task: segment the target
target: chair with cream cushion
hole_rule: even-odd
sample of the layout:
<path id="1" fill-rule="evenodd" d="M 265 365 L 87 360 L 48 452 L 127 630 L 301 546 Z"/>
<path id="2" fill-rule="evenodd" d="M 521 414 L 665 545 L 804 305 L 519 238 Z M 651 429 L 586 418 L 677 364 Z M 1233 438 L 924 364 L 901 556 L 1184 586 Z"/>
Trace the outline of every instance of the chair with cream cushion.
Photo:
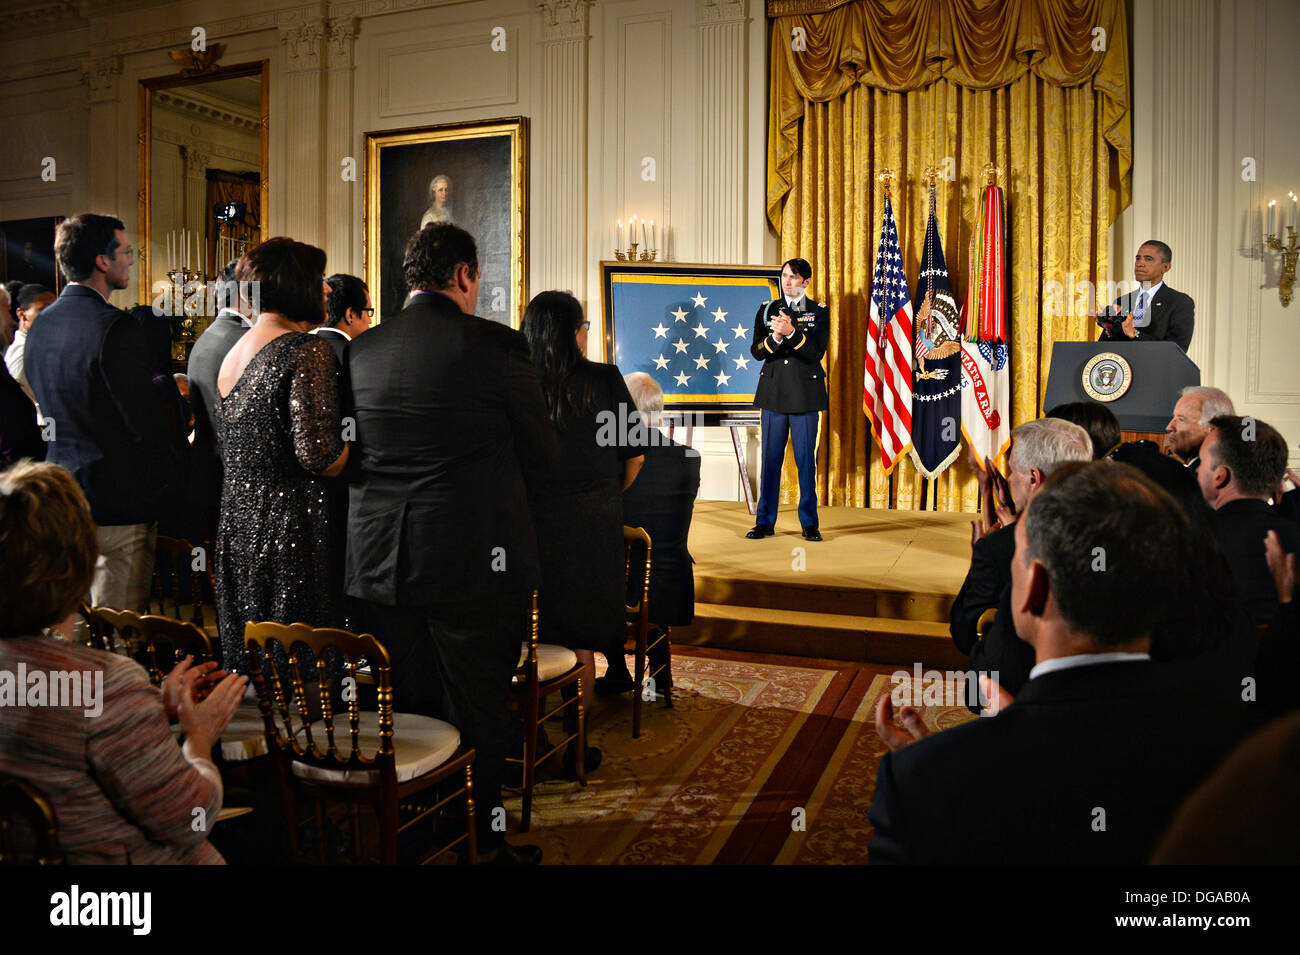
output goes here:
<path id="1" fill-rule="evenodd" d="M 291 853 L 297 860 L 299 838 L 297 798 L 300 793 L 313 801 L 317 860 L 325 862 L 325 801 L 346 804 L 351 823 L 353 852 L 359 860 L 362 842 L 359 806 L 370 806 L 378 817 L 381 863 L 396 863 L 398 839 L 424 821 L 436 822 L 451 804 L 461 802 L 464 831 L 441 846 L 413 845 L 422 864 L 463 843 L 469 864 L 477 861 L 471 767 L 476 751 L 465 747 L 455 726 L 426 716 L 395 712 L 389 654 L 373 635 L 299 624 L 247 623 L 245 633 L 250 672 L 262 714 L 265 738 L 278 770 Z M 362 712 L 356 693 L 364 660 L 377 689 L 378 712 Z M 330 683 L 328 662 L 341 660 L 342 686 Z M 303 677 L 313 659 L 315 680 Z M 335 702 L 341 702 L 343 711 L 335 715 Z M 287 657 L 287 666 L 273 662 Z"/>
<path id="2" fill-rule="evenodd" d="M 522 797 L 522 832 L 530 829 L 532 800 L 537 768 L 573 743 L 576 756 L 575 763 L 579 783 L 585 787 L 586 716 L 581 697 L 583 667 L 573 650 L 564 647 L 538 643 L 539 624 L 538 591 L 532 591 L 528 638 L 522 643 L 520 660 L 512 681 L 512 696 L 518 707 L 524 730 L 524 759 L 511 758 L 506 761 L 522 765 L 523 782 Z M 549 745 L 544 752 L 538 753 L 539 729 L 547 722 L 559 718 L 563 721 L 564 733 L 561 739 Z M 558 692 L 562 698 L 559 704 L 544 711 L 547 698 Z"/>

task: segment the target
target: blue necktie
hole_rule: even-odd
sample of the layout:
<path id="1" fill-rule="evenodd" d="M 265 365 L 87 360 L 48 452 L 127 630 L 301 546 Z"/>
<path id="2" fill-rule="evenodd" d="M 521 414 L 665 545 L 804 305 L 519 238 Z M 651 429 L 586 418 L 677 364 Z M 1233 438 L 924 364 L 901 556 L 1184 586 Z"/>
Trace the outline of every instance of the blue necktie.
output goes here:
<path id="1" fill-rule="evenodd" d="M 1146 315 L 1148 304 L 1148 293 L 1144 290 L 1140 296 L 1134 312 L 1134 324 L 1135 328 L 1144 328 L 1149 324 Z"/>

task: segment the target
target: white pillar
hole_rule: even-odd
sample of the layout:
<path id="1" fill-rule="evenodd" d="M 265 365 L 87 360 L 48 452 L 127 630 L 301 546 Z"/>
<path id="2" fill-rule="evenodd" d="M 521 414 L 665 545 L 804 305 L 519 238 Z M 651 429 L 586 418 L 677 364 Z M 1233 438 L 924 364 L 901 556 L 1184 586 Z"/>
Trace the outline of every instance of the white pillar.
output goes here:
<path id="1" fill-rule="evenodd" d="M 271 186 L 284 192 L 284 234 L 296 240 L 322 246 L 325 237 L 323 226 L 324 198 L 321 177 L 324 136 L 322 49 L 325 26 L 324 21 L 317 21 L 280 29 L 280 38 L 286 49 L 285 88 L 285 113 L 287 129 L 281 134 L 285 152 L 284 175 Z"/>
<path id="2" fill-rule="evenodd" d="M 364 158 L 361 144 L 355 141 L 353 127 L 354 48 L 357 31 L 357 18 L 339 18 L 329 21 L 327 28 L 327 56 L 325 126 L 325 153 L 320 163 L 325 199 L 325 230 L 324 241 L 329 273 L 344 272 L 359 275 L 361 270 L 360 246 L 362 226 L 352 218 L 355 198 L 363 188 Z M 350 179 L 343 179 L 345 157 L 354 161 L 349 164 Z"/>
<path id="3" fill-rule="evenodd" d="M 700 95 L 697 166 L 700 186 L 699 248 L 703 262 L 744 263 L 747 243 L 745 176 L 746 144 L 746 75 L 747 14 L 745 0 L 700 0 L 698 84 Z"/>

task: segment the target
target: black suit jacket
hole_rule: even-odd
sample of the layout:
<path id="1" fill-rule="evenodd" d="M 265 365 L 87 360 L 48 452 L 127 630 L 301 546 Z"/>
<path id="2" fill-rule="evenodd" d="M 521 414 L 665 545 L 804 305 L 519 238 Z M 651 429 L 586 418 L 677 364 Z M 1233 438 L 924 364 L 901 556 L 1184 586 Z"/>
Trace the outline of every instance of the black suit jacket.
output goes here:
<path id="1" fill-rule="evenodd" d="M 829 312 L 824 306 L 805 298 L 803 304 L 805 311 L 800 314 L 790 313 L 795 325 L 794 334 L 776 343 L 770 332 L 771 323 L 783 307 L 789 309 L 783 298 L 766 303 L 756 313 L 751 348 L 753 357 L 764 362 L 754 400 L 755 406 L 762 409 L 788 414 L 825 410 L 829 407 L 825 376 L 821 363 L 829 338 Z"/>
<path id="2" fill-rule="evenodd" d="M 170 483 L 176 483 L 181 464 L 164 421 L 162 402 L 154 385 L 149 340 L 132 316 L 110 305 L 96 290 L 82 285 L 67 285 L 57 300 L 45 309 L 28 334 L 24 368 L 45 420 L 54 419 L 54 440 L 49 442 L 47 460 L 69 469 L 85 492 L 96 524 L 104 526 L 146 523 L 156 520 L 161 496 Z"/>
<path id="3" fill-rule="evenodd" d="M 195 422 L 189 492 L 190 502 L 200 516 L 201 536 L 211 540 L 215 535 L 223 468 L 215 430 L 218 398 L 217 383 L 220 368 L 227 354 L 248 330 L 237 312 L 224 308 L 198 338 L 190 353 L 187 368 L 190 390 L 190 400 Z"/>
<path id="4" fill-rule="evenodd" d="M 24 458 L 44 460 L 46 449 L 37 420 L 37 411 L 35 406 L 6 368 L 0 366 L 0 469 L 4 469 Z"/>
<path id="5" fill-rule="evenodd" d="M 1122 662 L 1084 666 L 1045 674 L 1027 683 L 1012 705 L 995 717 L 979 719 L 941 732 L 886 755 L 881 759 L 870 816 L 875 832 L 869 851 L 871 863 L 1068 865 L 1073 864 L 1140 864 L 1145 860 L 1181 797 L 1206 776 L 1242 731 L 1231 710 L 1163 694 L 1149 662 Z"/>
<path id="6" fill-rule="evenodd" d="M 644 447 L 644 463 L 634 483 L 623 494 L 624 524 L 644 528 L 652 540 L 649 620 L 653 623 L 665 626 L 683 626 L 692 623 L 694 610 L 693 562 L 687 546 L 694 501 L 699 490 L 701 460 L 698 452 L 664 438 L 665 443 Z M 637 581 L 629 581 L 628 604 L 639 601 L 641 586 Z"/>
<path id="7" fill-rule="evenodd" d="M 360 456 L 360 475 L 350 489 L 345 587 L 348 595 L 391 606 L 416 607 L 528 590 L 540 585 L 536 539 L 529 508 L 525 475 L 545 469 L 556 449 L 555 436 L 524 335 L 504 325 L 462 313 L 452 300 L 435 292 L 415 295 L 401 312 L 349 343 L 346 354 L 357 433 L 353 454 Z"/>
<path id="8" fill-rule="evenodd" d="M 1238 499 L 1222 506 L 1214 512 L 1213 521 L 1216 534 L 1229 567 L 1239 604 L 1254 624 L 1266 624 L 1272 620 L 1278 608 L 1276 588 L 1265 557 L 1264 538 L 1269 530 L 1277 530 L 1285 553 L 1300 553 L 1300 526 L 1282 517 L 1265 501 L 1257 499 Z"/>
<path id="9" fill-rule="evenodd" d="M 313 334 L 328 342 L 335 352 L 341 367 L 345 365 L 345 353 L 350 341 L 346 335 L 331 327 L 321 326 Z"/>
<path id="10" fill-rule="evenodd" d="M 1139 341 L 1174 341 L 1186 352 L 1189 346 L 1194 327 L 1194 302 L 1190 296 L 1163 284 L 1149 306 L 1151 320 L 1147 328 L 1137 329 Z M 1120 322 L 1116 322 L 1112 331 L 1102 330 L 1100 341 L 1131 341 L 1124 333 Z M 1133 311 L 1141 294 L 1140 290 L 1118 297 L 1115 304 L 1122 306 L 1129 314 Z"/>
<path id="11" fill-rule="evenodd" d="M 993 531 L 977 541 L 972 550 L 971 565 L 950 611 L 950 631 L 955 644 L 962 653 L 969 655 L 977 640 L 976 625 L 984 611 L 997 606 L 1003 589 L 1011 583 L 1011 566 L 1015 548 L 1014 525 Z"/>

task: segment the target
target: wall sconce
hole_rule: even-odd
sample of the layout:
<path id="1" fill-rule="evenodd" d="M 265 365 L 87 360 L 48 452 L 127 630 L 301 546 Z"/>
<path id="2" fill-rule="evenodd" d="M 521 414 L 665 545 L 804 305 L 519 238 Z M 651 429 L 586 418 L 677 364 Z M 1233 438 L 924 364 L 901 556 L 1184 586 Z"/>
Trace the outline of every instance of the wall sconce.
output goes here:
<path id="1" fill-rule="evenodd" d="M 1288 307 L 1291 301 L 1296 278 L 1297 257 L 1300 252 L 1297 248 L 1297 233 L 1300 228 L 1300 198 L 1290 191 L 1288 195 L 1292 202 L 1289 224 L 1286 226 L 1287 242 L 1285 246 L 1279 239 L 1276 228 L 1276 200 L 1270 201 L 1268 206 L 1266 243 L 1268 248 L 1282 253 L 1282 266 L 1280 271 L 1278 288 L 1282 307 Z"/>

